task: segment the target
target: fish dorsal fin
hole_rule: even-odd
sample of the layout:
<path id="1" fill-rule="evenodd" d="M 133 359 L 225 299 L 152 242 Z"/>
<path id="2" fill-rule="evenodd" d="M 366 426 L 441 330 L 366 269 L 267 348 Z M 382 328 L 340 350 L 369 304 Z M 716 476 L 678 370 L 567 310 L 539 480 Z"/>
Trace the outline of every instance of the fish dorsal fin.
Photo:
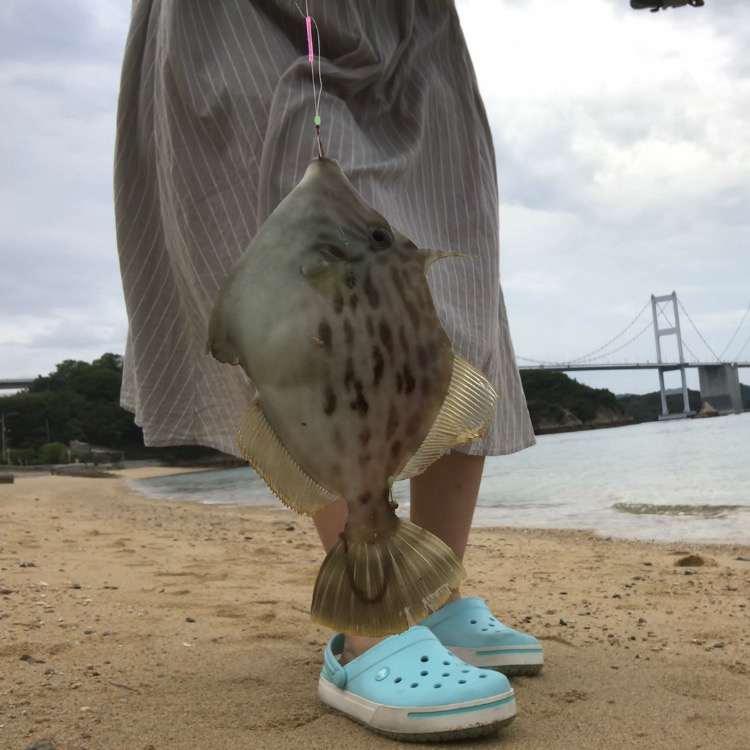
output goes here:
<path id="1" fill-rule="evenodd" d="M 451 379 L 446 397 L 430 430 L 417 451 L 411 458 L 397 476 L 398 480 L 412 477 L 421 473 L 436 460 L 448 452 L 456 445 L 464 443 L 481 436 L 494 412 L 498 397 L 497 393 L 486 377 L 461 357 L 454 355 L 454 364 Z"/>
<path id="2" fill-rule="evenodd" d="M 237 433 L 238 444 L 242 454 L 266 483 L 274 494 L 286 505 L 300 514 L 311 516 L 338 499 L 336 495 L 322 486 L 301 469 L 283 445 L 268 422 L 257 399 L 250 404 L 241 419 Z"/>

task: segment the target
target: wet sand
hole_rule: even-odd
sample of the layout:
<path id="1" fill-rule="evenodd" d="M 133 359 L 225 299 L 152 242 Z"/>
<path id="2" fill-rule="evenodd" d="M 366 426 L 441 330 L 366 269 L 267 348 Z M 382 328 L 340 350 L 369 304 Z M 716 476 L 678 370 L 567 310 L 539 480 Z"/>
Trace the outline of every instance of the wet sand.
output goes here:
<path id="1" fill-rule="evenodd" d="M 392 748 L 399 746 L 327 711 L 315 698 L 322 648 L 331 634 L 310 622 L 308 611 L 314 578 L 323 556 L 310 521 L 283 509 L 233 508 L 148 500 L 131 492 L 121 480 L 33 475 L 0 487 L 0 748 L 23 750 L 46 738 L 56 750 L 155 750 Z M 750 741 L 750 547 L 639 543 L 601 538 L 587 532 L 502 529 L 474 530 L 465 562 L 469 575 L 463 593 L 483 595 L 500 619 L 543 638 L 547 662 L 540 676 L 514 679 L 519 714 L 513 725 L 488 741 L 450 744 L 451 748 L 502 748 L 506 750 L 746 750 Z M 117 473 L 130 479 L 166 473 L 164 469 L 135 469 Z M 697 555 L 704 565 L 677 565 L 688 554 Z"/>

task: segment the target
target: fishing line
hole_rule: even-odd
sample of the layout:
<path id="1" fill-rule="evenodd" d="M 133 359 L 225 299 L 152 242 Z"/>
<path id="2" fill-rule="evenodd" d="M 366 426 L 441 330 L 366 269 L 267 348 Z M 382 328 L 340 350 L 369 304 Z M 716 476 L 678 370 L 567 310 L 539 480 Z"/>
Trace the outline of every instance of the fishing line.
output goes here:
<path id="1" fill-rule="evenodd" d="M 308 49 L 308 59 L 311 69 L 311 75 L 315 113 L 314 118 L 319 156 L 321 159 L 325 157 L 325 152 L 322 141 L 320 131 L 321 120 L 320 113 L 320 103 L 322 95 L 322 69 L 320 53 L 320 34 L 318 24 L 310 14 L 307 0 L 305 1 L 305 13 L 297 4 L 296 6 L 301 15 L 305 18 L 306 34 Z M 317 84 L 316 81 L 316 73 L 315 62 L 316 56 L 314 50 L 312 28 L 314 23 L 316 33 L 318 54 L 317 57 Z"/>

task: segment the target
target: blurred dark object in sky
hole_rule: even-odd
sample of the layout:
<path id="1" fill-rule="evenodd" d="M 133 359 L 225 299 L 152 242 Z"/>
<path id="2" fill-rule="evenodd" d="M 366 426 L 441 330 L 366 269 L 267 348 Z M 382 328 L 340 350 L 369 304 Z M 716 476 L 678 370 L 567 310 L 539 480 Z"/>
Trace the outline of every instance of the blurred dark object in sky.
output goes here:
<path id="1" fill-rule="evenodd" d="M 630 4 L 633 9 L 650 9 L 652 13 L 672 7 L 674 8 L 689 5 L 696 7 L 704 6 L 704 0 L 631 0 Z"/>

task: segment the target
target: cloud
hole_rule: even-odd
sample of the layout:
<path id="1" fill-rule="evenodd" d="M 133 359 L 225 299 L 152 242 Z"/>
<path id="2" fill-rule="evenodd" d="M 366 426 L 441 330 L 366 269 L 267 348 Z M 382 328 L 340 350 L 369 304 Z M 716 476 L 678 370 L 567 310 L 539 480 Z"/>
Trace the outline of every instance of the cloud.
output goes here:
<path id="1" fill-rule="evenodd" d="M 485 101 L 496 148 L 501 193 L 501 273 L 517 353 L 541 359 L 571 359 L 596 348 L 628 326 L 652 295 L 678 291 L 681 301 L 714 350 L 725 347 L 750 299 L 750 68 L 750 4 L 745 0 L 706 0 L 705 8 L 682 8 L 656 14 L 632 11 L 627 0 L 497 0 L 459 0 L 458 7 Z M 127 328 L 117 265 L 112 200 L 112 157 L 120 67 L 130 11 L 130 0 L 5 0 L 0 6 L 0 217 L 1 221 L 0 338 L 3 360 L 0 378 L 49 372 L 63 358 L 92 359 L 107 350 L 122 352 Z M 624 375 L 618 390 L 652 389 L 654 378 Z M 653 339 L 645 335 L 634 344 L 632 357 L 653 354 Z M 732 348 L 750 336 L 750 321 L 746 320 Z"/>
<path id="2" fill-rule="evenodd" d="M 112 158 L 115 107 L 120 64 L 128 13 L 124 2 L 24 2 L 13 0 L 0 7 L 0 91 L 4 113 L 0 143 L 0 206 L 3 230 L 0 243 L 4 273 L 0 279 L 0 345 L 5 363 L 2 376 L 32 375 L 49 370 L 62 358 L 99 355 L 103 346 L 122 351 L 126 327 L 117 267 L 112 202 Z"/>

